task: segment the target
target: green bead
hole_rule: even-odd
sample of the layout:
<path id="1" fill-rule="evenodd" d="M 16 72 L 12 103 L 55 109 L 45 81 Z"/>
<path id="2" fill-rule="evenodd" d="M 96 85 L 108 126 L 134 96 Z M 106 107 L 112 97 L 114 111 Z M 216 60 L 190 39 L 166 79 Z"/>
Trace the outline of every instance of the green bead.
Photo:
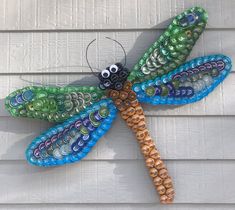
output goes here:
<path id="1" fill-rule="evenodd" d="M 150 97 L 155 95 L 155 88 L 151 86 L 150 86 L 146 88 L 145 91 L 148 96 L 150 96 Z"/>
<path id="2" fill-rule="evenodd" d="M 107 117 L 109 114 L 109 109 L 106 107 L 101 107 L 98 112 L 99 112 L 100 116 L 103 118 Z"/>
<path id="3" fill-rule="evenodd" d="M 214 69 L 211 70 L 211 76 L 216 77 L 219 75 L 219 71 L 218 70 L 214 68 Z"/>
<path id="4" fill-rule="evenodd" d="M 168 89 L 165 85 L 161 85 L 162 91 L 161 95 L 163 96 L 167 96 L 169 92 L 168 93 Z"/>

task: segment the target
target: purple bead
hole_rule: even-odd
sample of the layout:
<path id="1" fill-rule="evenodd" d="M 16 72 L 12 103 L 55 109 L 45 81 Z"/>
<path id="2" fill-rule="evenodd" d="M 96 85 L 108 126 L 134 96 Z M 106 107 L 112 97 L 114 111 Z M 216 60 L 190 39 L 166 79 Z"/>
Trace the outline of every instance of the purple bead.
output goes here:
<path id="1" fill-rule="evenodd" d="M 219 71 L 223 70 L 225 66 L 225 64 L 222 60 L 218 60 L 220 61 L 217 61 L 217 67 Z"/>
<path id="2" fill-rule="evenodd" d="M 94 118 L 98 121 L 100 121 L 102 118 L 99 114 L 97 110 L 94 114 Z"/>
<path id="3" fill-rule="evenodd" d="M 52 144 L 51 141 L 52 140 L 48 140 L 45 142 L 45 146 L 48 147 Z"/>
<path id="4" fill-rule="evenodd" d="M 187 89 L 187 97 L 192 97 L 194 94 L 194 89 L 191 87 L 186 87 Z"/>
<path id="5" fill-rule="evenodd" d="M 85 144 L 85 142 L 81 139 L 80 139 L 77 144 L 79 147 L 83 147 Z"/>
<path id="6" fill-rule="evenodd" d="M 187 94 L 187 88 L 185 87 L 179 87 L 180 92 L 180 96 L 183 97 L 185 97 Z"/>
<path id="7" fill-rule="evenodd" d="M 88 135 L 90 134 L 85 134 L 87 135 L 83 135 L 82 138 L 84 141 L 88 141 L 90 136 Z"/>
<path id="8" fill-rule="evenodd" d="M 45 147 L 45 145 L 43 141 L 42 143 L 40 143 L 38 147 L 40 149 L 38 150 L 43 150 Z"/>
<path id="9" fill-rule="evenodd" d="M 24 102 L 24 101 L 21 94 L 18 94 L 18 96 L 17 94 L 15 98 L 17 103 L 19 104 L 23 104 Z"/>
<path id="10" fill-rule="evenodd" d="M 36 148 L 33 153 L 36 158 L 40 158 L 40 152 L 38 148 Z"/>
<path id="11" fill-rule="evenodd" d="M 214 61 L 211 62 L 212 67 L 216 68 L 217 67 L 217 63 Z"/>
<path id="12" fill-rule="evenodd" d="M 88 126 L 90 123 L 90 121 L 88 117 L 84 119 L 83 122 L 82 122 L 85 127 L 89 127 Z"/>
<path id="13" fill-rule="evenodd" d="M 212 67 L 213 66 L 209 63 L 205 63 L 204 65 L 207 69 L 211 69 Z"/>
<path id="14" fill-rule="evenodd" d="M 90 123 L 87 127 L 88 130 L 90 131 L 94 131 L 95 129 L 95 127 Z"/>
<path id="15" fill-rule="evenodd" d="M 56 140 L 57 142 L 58 137 L 59 136 L 56 135 L 52 136 L 51 141 L 53 144 Z"/>
<path id="16" fill-rule="evenodd" d="M 83 123 L 79 120 L 75 122 L 75 128 L 79 130 L 81 128 L 82 124 Z"/>
<path id="17" fill-rule="evenodd" d="M 198 67 L 200 71 L 205 71 L 206 69 L 207 68 L 203 65 Z"/>
<path id="18" fill-rule="evenodd" d="M 69 130 L 67 127 L 65 130 L 64 128 L 63 135 L 66 135 Z"/>
<path id="19" fill-rule="evenodd" d="M 77 142 L 76 142 L 72 144 L 71 148 L 73 152 L 77 153 L 81 151 L 83 149 L 77 145 Z"/>
<path id="20" fill-rule="evenodd" d="M 155 89 L 155 95 L 157 96 L 161 95 L 162 91 L 162 90 L 161 86 L 156 86 Z"/>

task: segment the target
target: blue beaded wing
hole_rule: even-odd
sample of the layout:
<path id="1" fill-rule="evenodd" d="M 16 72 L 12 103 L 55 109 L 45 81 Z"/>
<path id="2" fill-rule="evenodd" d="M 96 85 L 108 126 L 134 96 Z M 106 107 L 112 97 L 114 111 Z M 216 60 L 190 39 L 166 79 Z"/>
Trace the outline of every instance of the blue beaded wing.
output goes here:
<path id="1" fill-rule="evenodd" d="M 159 76 L 153 80 L 149 80 L 141 83 L 134 84 L 133 89 L 137 94 L 138 99 L 140 102 L 154 104 L 152 105 L 165 104 L 172 104 L 176 105 L 192 103 L 200 100 L 209 94 L 217 86 L 223 81 L 230 71 L 232 66 L 230 58 L 223 55 L 211 55 L 194 59 L 182 65 L 171 72 L 159 78 Z"/>
<path id="2" fill-rule="evenodd" d="M 110 129 L 111 125 L 117 114 L 117 110 L 111 99 L 104 99 L 86 108 L 84 111 L 77 115 L 75 115 L 63 123 L 55 126 L 33 140 L 26 151 L 26 155 L 27 159 L 31 164 L 41 166 L 50 166 L 61 165 L 78 161 L 85 157 L 91 149 L 102 136 Z"/>

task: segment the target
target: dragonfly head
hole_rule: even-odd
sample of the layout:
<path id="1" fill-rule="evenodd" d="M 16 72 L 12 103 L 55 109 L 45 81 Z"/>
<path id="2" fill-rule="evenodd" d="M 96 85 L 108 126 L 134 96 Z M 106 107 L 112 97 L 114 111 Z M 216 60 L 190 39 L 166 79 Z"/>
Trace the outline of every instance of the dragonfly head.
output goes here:
<path id="1" fill-rule="evenodd" d="M 100 83 L 99 87 L 102 89 L 110 89 L 121 90 L 123 87 L 124 82 L 126 81 L 129 74 L 129 73 L 128 69 L 124 67 L 121 63 L 118 63 L 111 65 L 105 69 L 100 72 L 98 76 Z"/>

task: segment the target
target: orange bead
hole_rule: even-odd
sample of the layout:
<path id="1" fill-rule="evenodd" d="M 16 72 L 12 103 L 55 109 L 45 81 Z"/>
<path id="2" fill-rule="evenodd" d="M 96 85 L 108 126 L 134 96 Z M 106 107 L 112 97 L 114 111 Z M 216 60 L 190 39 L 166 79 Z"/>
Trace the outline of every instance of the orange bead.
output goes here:
<path id="1" fill-rule="evenodd" d="M 169 198 L 165 195 L 161 195 L 163 196 L 160 196 L 160 200 L 162 204 L 164 204 L 168 203 L 167 199 Z"/>
<path id="2" fill-rule="evenodd" d="M 130 81 L 126 81 L 124 84 L 124 85 L 123 89 L 128 92 L 131 90 L 132 84 Z"/>
<path id="3" fill-rule="evenodd" d="M 139 103 L 138 100 L 134 100 L 130 102 L 131 104 L 131 106 L 136 107 L 140 104 Z"/>
<path id="4" fill-rule="evenodd" d="M 136 114 L 142 115 L 143 114 L 143 110 L 141 106 L 137 106 L 139 107 L 136 107 Z"/>
<path id="5" fill-rule="evenodd" d="M 136 98 L 136 93 L 135 92 L 131 90 L 128 95 L 128 98 L 132 101 L 134 101 Z"/>
<path id="6" fill-rule="evenodd" d="M 165 194 L 166 190 L 164 186 L 162 185 L 161 185 L 157 187 L 157 190 L 159 193 L 161 195 Z"/>
<path id="7" fill-rule="evenodd" d="M 168 179 L 165 179 L 163 183 L 166 188 L 171 188 L 172 186 L 172 180 L 170 178 L 166 178 Z"/>
<path id="8" fill-rule="evenodd" d="M 146 129 L 146 125 L 145 121 L 140 121 L 138 124 L 138 128 L 139 130 L 143 130 Z"/>
<path id="9" fill-rule="evenodd" d="M 155 147 L 152 151 L 151 149 L 150 156 L 151 157 L 154 159 L 159 159 L 160 157 L 159 153 L 156 149 Z"/>
<path id="10" fill-rule="evenodd" d="M 158 173 L 157 169 L 153 168 L 152 167 L 149 171 L 151 177 L 157 177 Z"/>
<path id="11" fill-rule="evenodd" d="M 165 166 L 162 160 L 157 160 L 155 163 L 155 167 L 159 170 L 165 168 Z"/>
<path id="12" fill-rule="evenodd" d="M 131 107 L 130 106 L 127 110 L 127 115 L 130 116 L 134 115 L 135 113 L 135 108 Z"/>
<path id="13" fill-rule="evenodd" d="M 141 150 L 144 155 L 147 156 L 148 155 L 150 151 L 150 147 L 147 145 L 143 145 L 142 147 L 141 145 Z"/>
<path id="14" fill-rule="evenodd" d="M 119 96 L 119 98 L 123 100 L 127 99 L 128 95 L 128 93 L 124 91 L 120 91 Z"/>
<path id="15" fill-rule="evenodd" d="M 162 169 L 159 171 L 159 175 L 162 179 L 166 179 L 168 177 L 168 173 L 166 169 Z"/>
<path id="16" fill-rule="evenodd" d="M 155 177 L 153 181 L 154 181 L 154 184 L 158 186 L 161 185 L 162 185 L 162 179 L 159 177 Z"/>
<path id="17" fill-rule="evenodd" d="M 114 90 L 110 90 L 109 95 L 112 99 L 117 99 L 119 96 L 119 91 Z"/>
<path id="18" fill-rule="evenodd" d="M 146 166 L 151 168 L 152 167 L 154 166 L 154 159 L 150 158 L 147 158 L 146 161 Z"/>
<path id="19" fill-rule="evenodd" d="M 146 132 L 144 131 L 137 131 L 136 134 L 137 140 L 143 140 L 145 138 L 146 134 Z"/>

